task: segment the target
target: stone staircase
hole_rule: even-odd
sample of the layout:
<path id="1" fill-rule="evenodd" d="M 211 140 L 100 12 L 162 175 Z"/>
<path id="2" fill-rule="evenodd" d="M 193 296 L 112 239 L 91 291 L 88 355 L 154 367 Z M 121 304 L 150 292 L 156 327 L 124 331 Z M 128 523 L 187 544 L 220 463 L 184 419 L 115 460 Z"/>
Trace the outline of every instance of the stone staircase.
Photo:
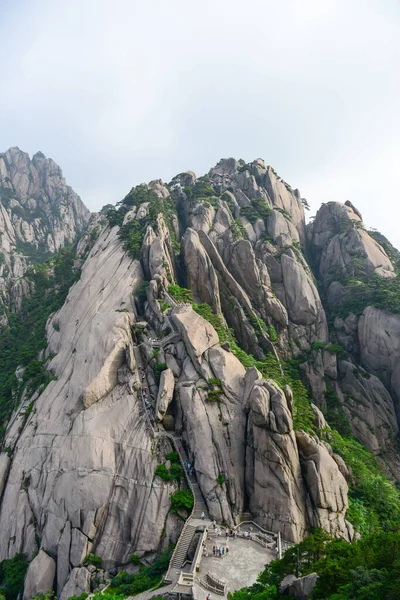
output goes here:
<path id="1" fill-rule="evenodd" d="M 181 438 L 175 434 L 164 432 L 158 435 L 166 435 L 172 442 L 179 455 L 181 464 L 185 473 L 187 483 L 193 494 L 194 500 L 194 505 L 191 514 L 186 522 L 179 538 L 170 562 L 169 568 L 164 580 L 165 584 L 178 580 L 179 574 L 186 558 L 186 555 L 197 528 L 196 521 L 201 518 L 202 513 L 204 513 L 204 518 L 209 522 L 208 510 L 195 476 L 187 473 L 184 464 L 189 459 L 183 447 Z"/>
<path id="2" fill-rule="evenodd" d="M 181 569 L 185 561 L 188 549 L 196 531 L 196 527 L 189 524 L 189 519 L 185 525 L 182 531 L 175 551 L 171 559 L 170 565 L 172 568 Z"/>
<path id="3" fill-rule="evenodd" d="M 192 482 L 191 486 L 194 497 L 194 508 L 192 514 L 192 518 L 200 519 L 203 512 L 207 519 L 209 518 L 207 506 L 204 499 L 197 482 Z"/>
<path id="4" fill-rule="evenodd" d="M 203 512 L 206 519 L 209 519 L 208 510 L 195 475 L 187 473 L 184 465 L 185 461 L 189 462 L 187 454 L 183 446 L 181 438 L 175 434 L 165 433 L 172 441 L 179 455 L 181 464 L 186 474 L 186 479 L 194 497 L 194 505 L 190 519 L 191 518 L 200 518 Z"/>

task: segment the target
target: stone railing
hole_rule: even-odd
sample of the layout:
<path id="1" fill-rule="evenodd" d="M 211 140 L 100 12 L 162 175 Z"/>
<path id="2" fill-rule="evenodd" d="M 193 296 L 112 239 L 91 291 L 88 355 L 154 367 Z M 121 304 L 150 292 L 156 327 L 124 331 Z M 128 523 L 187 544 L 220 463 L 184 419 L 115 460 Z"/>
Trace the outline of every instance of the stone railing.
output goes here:
<path id="1" fill-rule="evenodd" d="M 204 546 L 203 545 L 207 538 L 207 530 L 204 530 L 202 534 L 199 539 L 195 554 L 190 571 L 193 574 L 199 571 L 200 565 L 202 559 Z"/>
<path id="2" fill-rule="evenodd" d="M 244 525 L 254 526 L 256 529 L 267 535 L 272 536 L 276 538 L 277 534 L 277 533 L 270 531 L 266 530 L 252 520 L 244 520 L 239 523 L 239 525 L 235 526 L 235 529 Z"/>
<path id="3" fill-rule="evenodd" d="M 226 591 L 226 587 L 227 585 L 226 581 L 219 579 L 212 573 L 207 573 L 207 575 L 201 579 L 200 578 L 200 583 L 207 589 L 219 595 L 225 595 Z"/>

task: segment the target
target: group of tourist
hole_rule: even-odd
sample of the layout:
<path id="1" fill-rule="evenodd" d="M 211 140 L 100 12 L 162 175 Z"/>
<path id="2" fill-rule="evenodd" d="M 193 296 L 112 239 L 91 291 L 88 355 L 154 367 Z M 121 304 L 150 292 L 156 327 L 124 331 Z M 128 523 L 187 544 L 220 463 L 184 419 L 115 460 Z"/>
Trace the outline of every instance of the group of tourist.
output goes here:
<path id="1" fill-rule="evenodd" d="M 225 531 L 225 537 L 227 541 L 230 536 L 234 541 L 236 539 L 237 535 L 237 530 L 235 529 L 230 529 L 226 528 Z M 219 527 L 217 526 L 216 521 L 213 521 L 212 526 L 213 524 L 215 536 L 219 536 L 219 537 L 223 535 L 223 530 Z M 240 528 L 237 529 L 240 530 Z"/>
<path id="2" fill-rule="evenodd" d="M 184 464 L 185 469 L 188 475 L 195 475 L 195 470 L 193 466 L 187 461 L 185 460 L 183 464 Z"/>
<path id="3" fill-rule="evenodd" d="M 213 555 L 217 557 L 222 558 L 227 555 L 229 554 L 229 546 L 223 547 L 215 546 L 214 544 L 213 549 Z"/>

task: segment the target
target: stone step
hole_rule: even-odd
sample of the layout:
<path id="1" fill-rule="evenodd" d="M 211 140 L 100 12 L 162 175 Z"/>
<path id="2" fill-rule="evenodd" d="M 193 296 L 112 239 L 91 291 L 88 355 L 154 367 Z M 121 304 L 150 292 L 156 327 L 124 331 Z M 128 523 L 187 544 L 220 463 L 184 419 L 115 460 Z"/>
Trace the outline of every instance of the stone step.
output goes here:
<path id="1" fill-rule="evenodd" d="M 188 525 L 184 529 L 178 541 L 178 544 L 172 560 L 170 565 L 174 568 L 180 568 L 182 565 L 186 556 L 189 547 L 195 533 L 196 528 L 192 526 Z"/>

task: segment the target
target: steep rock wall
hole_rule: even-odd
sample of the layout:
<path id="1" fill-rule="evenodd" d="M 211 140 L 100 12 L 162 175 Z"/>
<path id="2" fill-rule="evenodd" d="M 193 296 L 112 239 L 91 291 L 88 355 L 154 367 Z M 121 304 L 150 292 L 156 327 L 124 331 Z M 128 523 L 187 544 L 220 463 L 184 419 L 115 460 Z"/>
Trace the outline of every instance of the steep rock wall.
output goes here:
<path id="1" fill-rule="evenodd" d="M 71 290 L 64 307 L 49 320 L 47 329 L 49 365 L 56 377 L 36 401 L 35 408 L 17 439 L 1 505 L 0 520 L 0 560 L 21 551 L 31 558 L 36 548 L 36 538 L 40 539 L 41 548 L 57 559 L 58 592 L 62 590 L 72 567 L 78 567 L 95 544 L 96 552 L 105 557 L 105 566 L 125 563 L 134 550 L 153 552 L 159 547 L 169 508 L 170 486 L 153 481 L 159 450 L 149 429 L 138 389 L 139 376 L 132 351 L 131 325 L 135 322 L 134 293 L 141 283 L 143 275 L 140 263 L 129 258 L 123 251 L 115 228 L 103 233 L 93 248 L 82 270 L 81 278 Z M 10 429 L 6 445 L 12 444 L 13 433 Z M 176 527 L 169 530 L 173 538 L 179 532 Z"/>

